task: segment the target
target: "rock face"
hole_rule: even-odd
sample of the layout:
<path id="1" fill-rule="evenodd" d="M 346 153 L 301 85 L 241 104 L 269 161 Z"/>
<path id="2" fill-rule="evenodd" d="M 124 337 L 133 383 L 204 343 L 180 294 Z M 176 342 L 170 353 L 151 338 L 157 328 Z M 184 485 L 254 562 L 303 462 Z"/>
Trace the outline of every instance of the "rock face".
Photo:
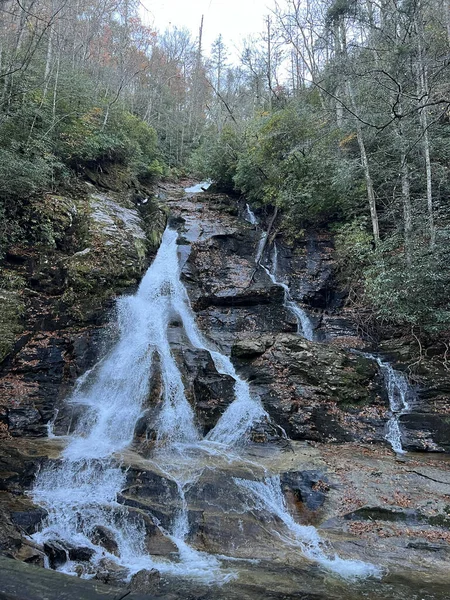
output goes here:
<path id="1" fill-rule="evenodd" d="M 262 338 L 263 346 L 259 348 L 260 355 L 254 356 L 255 349 L 248 352 L 248 340 L 237 341 L 232 349 L 232 354 L 240 358 L 236 362 L 255 387 L 270 415 L 284 428 L 291 439 L 307 439 L 324 442 L 337 442 L 358 440 L 367 442 L 382 441 L 383 435 L 386 406 L 380 394 L 381 390 L 376 368 L 373 362 L 327 345 L 308 342 L 295 334 L 279 334 L 271 338 Z"/>
<path id="2" fill-rule="evenodd" d="M 178 561 L 183 551 L 173 540 L 174 517 L 187 508 L 186 541 L 194 551 L 234 557 L 224 586 L 205 585 L 177 574 L 143 570 L 131 575 L 114 561 L 119 547 L 109 527 L 97 525 L 88 539 L 103 550 L 95 570 L 90 563 L 93 549 L 52 540 L 40 547 L 24 537 L 40 529 L 48 513 L 33 504 L 27 494 L 39 469 L 60 459 L 61 438 L 47 439 L 47 433 L 66 434 L 80 415 L 64 402 L 78 376 L 95 364 L 115 339 L 116 332 L 104 316 L 114 295 L 136 286 L 165 223 L 165 213 L 152 205 L 142 213 L 116 193 L 104 194 L 90 187 L 82 234 L 77 241 L 66 242 L 79 214 L 78 203 L 67 199 L 46 200 L 52 208 L 60 204 L 63 214 L 56 218 L 54 261 L 16 249 L 8 267 L 27 282 L 12 298 L 6 328 L 15 334 L 5 343 L 0 386 L 0 413 L 3 448 L 0 457 L 0 552 L 23 564 L 44 565 L 44 556 L 54 569 L 75 560 L 80 577 L 95 577 L 66 589 L 57 573 L 61 596 L 56 596 L 47 572 L 40 578 L 32 568 L 4 562 L 1 567 L 20 579 L 26 571 L 43 597 L 112 597 L 220 600 L 270 598 L 300 598 L 317 600 L 358 599 L 397 600 L 417 594 L 434 600 L 447 598 L 450 517 L 448 501 L 449 465 L 436 454 L 397 460 L 384 438 L 389 409 L 384 383 L 376 363 L 341 346 L 359 345 L 333 285 L 333 252 L 330 238 L 314 232 L 294 249 L 278 234 L 278 280 L 290 285 L 293 298 L 309 308 L 321 341 L 307 341 L 298 334 L 296 318 L 285 304 L 285 293 L 256 262 L 262 232 L 242 220 L 235 200 L 216 194 L 167 196 L 171 227 L 178 228 L 183 277 L 199 325 L 208 342 L 230 356 L 238 374 L 248 380 L 252 393 L 260 398 L 268 416 L 250 432 L 245 461 L 214 453 L 212 462 L 190 463 L 183 497 L 170 469 L 183 469 L 183 454 L 170 456 L 170 467 L 153 461 L 156 442 L 152 427 L 161 405 L 161 379 L 157 364 L 148 398 L 136 428 L 133 446 L 112 460 L 126 468 L 126 483 L 117 497 L 118 515 L 143 529 L 145 551 L 165 564 Z M 234 398 L 234 379 L 218 373 L 208 352 L 192 348 L 175 314 L 169 328 L 169 342 L 202 435 L 211 430 Z M 441 419 L 448 407 L 448 384 L 443 373 L 434 379 L 438 384 L 419 389 L 417 407 L 401 417 L 407 450 L 449 449 L 446 421 Z M 332 550 L 345 557 L 368 561 L 393 570 L 390 579 L 359 584 L 335 580 L 303 557 L 292 530 L 295 526 L 315 525 Z M 286 521 L 266 503 L 250 502 L 248 491 L 257 482 L 265 482 L 265 501 L 277 483 L 292 521 Z M 38 597 L 29 587 L 13 586 L 0 577 L 0 591 L 12 598 Z M 262 259 L 264 267 L 272 267 L 270 245 Z M 424 381 L 434 377 L 428 364 L 422 366 Z M 20 333 L 22 311 L 27 315 L 27 328 Z M 434 585 L 420 583 L 432 573 Z M 120 590 L 102 585 L 129 585 Z"/>
<path id="3" fill-rule="evenodd" d="M 0 509 L 3 523 L 0 538 L 1 548 L 28 562 L 39 564 L 43 561 L 43 552 L 23 544 L 22 533 L 33 534 L 45 516 L 40 508 L 34 507 L 29 499 L 22 497 L 24 491 L 32 486 L 37 469 L 48 457 L 41 447 L 33 458 L 23 444 L 33 447 L 32 438 L 45 438 L 51 429 L 63 434 L 67 432 L 72 416 L 61 408 L 77 377 L 92 365 L 105 350 L 105 340 L 114 336 L 114 331 L 103 333 L 107 324 L 108 310 L 115 295 L 137 284 L 156 249 L 165 226 L 165 213 L 152 201 L 145 205 L 140 213 L 124 194 L 100 192 L 88 184 L 84 193 L 73 198 L 49 195 L 36 202 L 36 209 L 46 218 L 49 234 L 48 245 L 37 248 L 10 248 L 3 265 L 1 284 L 8 287 L 0 290 L 0 436 L 3 446 L 0 461 L 2 480 L 0 495 Z"/>
<path id="4" fill-rule="evenodd" d="M 10 254 L 4 269 L 10 280 L 21 280 L 23 288 L 18 292 L 0 292 L 0 331 L 7 330 L 0 343 L 0 362 L 4 360 L 3 376 L 0 381 L 0 416 L 2 427 L 0 434 L 8 436 L 47 436 L 48 423 L 55 419 L 59 427 L 57 415 L 61 401 L 65 398 L 76 377 L 92 365 L 103 347 L 102 329 L 108 304 L 115 295 L 135 285 L 139 281 L 165 225 L 164 213 L 151 203 L 142 208 L 147 212 L 142 217 L 131 202 L 117 194 L 105 195 L 88 186 L 86 198 L 74 200 L 57 196 L 46 197 L 41 209 L 47 211 L 57 247 L 32 254 L 29 250 L 15 248 Z M 146 219 L 151 213 L 154 217 L 151 228 Z M 68 423 L 61 423 L 63 429 Z M 26 332 L 23 324 L 26 320 Z"/>

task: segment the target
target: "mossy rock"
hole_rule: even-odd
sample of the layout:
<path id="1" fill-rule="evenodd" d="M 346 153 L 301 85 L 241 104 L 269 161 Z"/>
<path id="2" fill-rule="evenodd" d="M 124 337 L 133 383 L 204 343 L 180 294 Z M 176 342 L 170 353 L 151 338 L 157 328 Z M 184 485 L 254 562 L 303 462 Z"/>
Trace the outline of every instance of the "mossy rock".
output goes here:
<path id="1" fill-rule="evenodd" d="M 89 317 L 93 311 L 99 310 L 105 302 L 118 293 L 136 284 L 147 267 L 149 254 L 157 249 L 165 226 L 166 219 L 162 210 L 152 203 L 149 208 L 145 207 L 147 217 L 143 218 L 137 208 L 122 195 L 111 193 L 107 195 L 96 192 L 89 194 L 87 219 L 88 234 L 86 238 L 86 247 L 65 260 L 65 267 L 67 271 L 68 287 L 62 298 L 63 304 L 73 315 L 82 320 Z"/>
<path id="2" fill-rule="evenodd" d="M 16 337 L 23 329 L 21 318 L 24 311 L 24 306 L 20 294 L 16 291 L 6 290 L 0 287 L 0 363 L 4 360 L 13 349 Z"/>

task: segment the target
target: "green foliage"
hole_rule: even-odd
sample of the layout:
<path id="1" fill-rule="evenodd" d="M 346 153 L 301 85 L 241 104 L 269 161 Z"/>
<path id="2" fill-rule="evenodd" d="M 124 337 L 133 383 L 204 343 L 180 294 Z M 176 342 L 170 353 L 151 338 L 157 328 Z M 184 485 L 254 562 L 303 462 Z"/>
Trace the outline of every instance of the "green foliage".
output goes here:
<path id="1" fill-rule="evenodd" d="M 361 174 L 356 167 L 348 177 L 349 170 L 342 171 L 341 152 L 338 144 L 339 132 L 319 112 L 316 92 L 307 92 L 301 100 L 293 102 L 272 114 L 263 113 L 247 123 L 244 134 L 238 135 L 236 127 L 226 126 L 218 138 L 208 135 L 195 155 L 193 163 L 196 171 L 214 180 L 221 189 L 228 191 L 234 189 L 240 191 L 253 203 L 275 204 L 282 208 L 287 222 L 295 228 L 311 225 L 322 225 L 330 220 L 359 214 Z"/>
<path id="2" fill-rule="evenodd" d="M 347 223 L 338 225 L 335 229 L 335 246 L 338 259 L 338 267 L 340 278 L 344 283 L 361 284 L 364 282 L 364 272 L 373 262 L 374 258 L 373 239 L 367 218 L 360 218 Z"/>
<path id="3" fill-rule="evenodd" d="M 193 154 L 190 161 L 191 168 L 194 173 L 203 178 L 211 178 L 215 183 L 218 189 L 228 192 L 233 192 L 235 188 L 234 176 L 235 176 L 237 163 L 241 152 L 242 140 L 235 128 L 231 126 L 225 126 L 219 136 L 213 129 L 205 136 L 201 145 Z"/>
<path id="4" fill-rule="evenodd" d="M 428 333 L 435 334 L 448 329 L 450 325 L 450 305 L 448 297 L 448 290 L 450 286 L 450 229 L 443 229 L 440 233 L 440 238 L 434 250 L 430 249 L 427 239 L 415 237 L 410 265 L 405 264 L 405 259 L 402 253 L 398 251 L 399 240 L 388 238 L 382 245 L 373 262 L 365 272 L 365 285 L 367 298 L 375 308 L 380 317 L 398 324 L 415 326 Z"/>
<path id="5" fill-rule="evenodd" d="M 125 109 L 122 103 L 115 103 L 107 94 L 101 93 L 86 73 L 71 72 L 61 68 L 56 99 L 43 85 L 41 72 L 28 71 L 27 76 L 14 82 L 12 98 L 7 114 L 2 114 L 0 126 L 0 257 L 9 244 L 19 241 L 42 244 L 53 247 L 58 244 L 60 234 L 54 222 L 41 211 L 43 195 L 62 187 L 77 173 L 83 173 L 84 169 L 101 169 L 108 165 L 120 165 L 130 181 L 136 178 L 144 185 L 150 184 L 164 173 L 165 166 L 161 161 L 155 129 Z"/>
<path id="6" fill-rule="evenodd" d="M 402 238 L 397 233 L 385 238 L 375 252 L 367 219 L 359 219 L 350 223 L 338 226 L 335 238 L 339 274 L 342 283 L 352 288 L 354 294 L 367 305 L 372 307 L 378 318 L 396 325 L 412 326 L 429 334 L 436 334 L 447 329 L 450 325 L 450 304 L 448 298 L 448 291 L 450 284 L 450 229 L 443 228 L 440 232 L 435 249 L 431 251 L 427 238 L 415 236 L 412 242 L 412 251 L 410 265 L 406 260 L 402 245 Z"/>

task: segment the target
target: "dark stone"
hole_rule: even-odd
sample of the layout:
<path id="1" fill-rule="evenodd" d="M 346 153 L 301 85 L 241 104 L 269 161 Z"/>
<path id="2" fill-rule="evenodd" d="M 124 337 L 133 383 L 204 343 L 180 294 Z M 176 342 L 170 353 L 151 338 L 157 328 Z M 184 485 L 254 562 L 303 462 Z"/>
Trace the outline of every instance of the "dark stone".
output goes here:
<path id="1" fill-rule="evenodd" d="M 8 425 L 11 433 L 16 436 L 23 436 L 26 432 L 30 433 L 44 435 L 44 430 L 42 427 L 42 418 L 38 410 L 32 406 L 25 406 L 21 407 L 8 409 Z"/>
<path id="2" fill-rule="evenodd" d="M 55 541 L 49 541 L 44 543 L 44 551 L 47 556 L 49 560 L 49 564 L 52 569 L 56 569 L 66 563 L 68 558 L 68 548 L 67 548 L 59 542 Z"/>
<path id="3" fill-rule="evenodd" d="M 0 599 L 5 600 L 61 600 L 118 600 L 124 597 L 124 591 L 117 588 L 106 586 L 94 580 L 81 579 L 27 564 L 18 560 L 13 560 L 0 556 Z M 151 600 L 152 596 L 132 593 L 126 594 L 127 600 Z"/>
<path id="4" fill-rule="evenodd" d="M 41 508 L 36 508 L 25 511 L 15 511 L 11 512 L 11 519 L 14 524 L 19 527 L 23 530 L 28 534 L 35 533 L 37 527 L 41 522 L 47 515 L 47 511 Z"/>
<path id="5" fill-rule="evenodd" d="M 404 448 L 409 451 L 443 451 L 450 452 L 450 416 L 447 414 L 432 414 L 424 412 L 417 412 L 415 408 L 413 412 L 400 416 L 400 425 L 405 434 L 404 437 Z"/>
<path id="6" fill-rule="evenodd" d="M 148 593 L 153 591 L 158 585 L 160 581 L 161 577 L 157 570 L 153 569 L 154 570 L 142 570 L 132 576 L 131 580 L 128 586 L 130 590 L 144 593 Z"/>
<path id="7" fill-rule="evenodd" d="M 293 492 L 297 500 L 305 504 L 309 510 L 317 510 L 322 507 L 325 501 L 326 497 L 325 491 L 329 489 L 327 477 L 321 472 L 313 470 L 290 472 L 281 474 L 281 482 L 284 490 L 288 489 Z"/>
<path id="8" fill-rule="evenodd" d="M 96 553 L 91 548 L 87 547 L 78 547 L 74 548 L 70 548 L 68 552 L 69 552 L 69 556 L 70 560 L 78 562 L 88 562 L 92 557 Z"/>
<path id="9" fill-rule="evenodd" d="M 99 561 L 98 566 L 98 570 L 94 578 L 106 584 L 119 585 L 123 585 L 128 575 L 128 569 L 120 566 L 112 560 L 104 558 Z"/>
<path id="10" fill-rule="evenodd" d="M 93 530 L 91 537 L 91 541 L 96 545 L 100 545 L 111 554 L 118 555 L 118 544 L 114 538 L 113 534 L 110 530 L 103 526 L 96 526 Z"/>
<path id="11" fill-rule="evenodd" d="M 417 525 L 426 522 L 428 519 L 413 509 L 398 509 L 382 507 L 376 507 L 366 506 L 344 515 L 344 519 L 353 521 L 370 520 L 372 521 L 377 520 L 390 522 L 403 523 L 407 525 Z"/>

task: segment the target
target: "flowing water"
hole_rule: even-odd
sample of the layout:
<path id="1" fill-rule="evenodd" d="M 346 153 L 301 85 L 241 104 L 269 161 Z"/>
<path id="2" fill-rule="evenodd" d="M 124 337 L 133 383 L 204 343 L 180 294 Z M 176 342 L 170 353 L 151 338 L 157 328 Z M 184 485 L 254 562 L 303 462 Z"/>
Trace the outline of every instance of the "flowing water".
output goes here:
<path id="1" fill-rule="evenodd" d="M 378 365 L 383 378 L 388 397 L 391 414 L 386 426 L 386 433 L 385 438 L 397 454 L 402 454 L 406 453 L 402 445 L 402 439 L 399 421 L 400 417 L 410 411 L 414 393 L 409 384 L 407 377 L 401 372 L 394 369 L 390 363 L 373 354 L 367 353 L 359 353 L 367 358 L 376 361 Z"/>
<path id="2" fill-rule="evenodd" d="M 257 225 L 258 223 L 258 221 L 254 213 L 251 209 L 248 203 L 246 205 L 246 214 L 245 218 L 249 223 L 253 225 Z"/>
<path id="3" fill-rule="evenodd" d="M 194 185 L 185 189 L 184 191 L 189 194 L 193 194 L 200 193 L 206 190 L 212 185 L 212 181 L 211 180 L 207 180 Z"/>
<path id="4" fill-rule="evenodd" d="M 277 280 L 278 262 L 278 249 L 276 243 L 274 243 L 273 250 L 273 254 L 271 264 L 271 270 L 264 266 L 261 262 L 266 244 L 267 232 L 263 231 L 259 241 L 255 258 L 255 264 L 262 267 L 275 285 L 282 287 L 284 291 L 284 304 L 294 315 L 297 321 L 297 330 L 300 335 L 311 342 L 315 340 L 313 324 L 306 311 L 299 306 L 291 297 L 288 285 Z M 246 220 L 252 224 L 258 224 L 258 220 L 248 204 L 246 204 Z"/>
<path id="5" fill-rule="evenodd" d="M 221 470 L 220 460 L 226 465 L 220 472 L 221 480 L 229 481 L 230 495 L 234 486 L 240 489 L 238 512 L 255 511 L 270 515 L 274 537 L 297 549 L 298 553 L 344 578 L 379 576 L 382 572 L 373 565 L 356 560 L 344 560 L 334 556 L 322 541 L 315 528 L 299 526 L 288 511 L 281 489 L 280 481 L 247 456 L 245 443 L 252 426 L 269 419 L 258 397 L 251 391 L 248 383 L 239 377 L 229 358 L 207 341 L 199 330 L 180 276 L 176 231 L 167 229 L 156 257 L 143 279 L 136 294 L 120 298 L 117 307 L 119 339 L 110 352 L 79 380 L 69 401 L 82 415 L 68 438 L 61 460 L 48 465 L 39 472 L 33 492 L 33 499 L 49 511 L 44 526 L 33 538 L 39 543 L 58 542 L 70 547 L 88 547 L 93 554 L 88 567 L 83 567 L 85 577 L 92 577 L 105 559 L 126 569 L 127 578 L 139 570 L 157 568 L 160 572 L 210 583 L 224 583 L 236 576 L 228 560 L 196 549 L 189 544 L 190 528 L 189 504 L 186 494 L 197 485 L 203 473 Z M 177 556 L 169 559 L 150 556 L 146 550 L 144 521 L 118 502 L 118 495 L 126 486 L 126 470 L 121 464 L 132 445 L 136 424 L 144 415 L 152 377 L 159 370 L 162 382 L 159 414 L 152 424 L 156 432 L 156 448 L 148 462 L 174 484 L 177 495 L 169 525 L 163 528 L 155 516 L 155 522 L 177 548 Z M 212 430 L 202 439 L 193 410 L 186 397 L 182 376 L 170 346 L 168 332 L 175 319 L 181 322 L 186 337 L 193 348 L 208 351 L 218 372 L 234 379 L 234 397 Z M 117 552 L 107 552 L 95 536 L 100 529 L 107 530 L 117 546 Z M 69 560 L 59 569 L 71 574 L 78 573 L 80 566 Z M 233 477 L 233 464 L 251 474 L 251 478 Z M 219 512 L 226 512 L 226 494 L 215 501 Z"/>
<path id="6" fill-rule="evenodd" d="M 399 419 L 410 410 L 410 402 L 413 397 L 413 393 L 406 377 L 403 373 L 394 369 L 391 364 L 372 354 L 362 353 L 365 357 L 377 362 L 383 377 L 388 397 L 391 414 L 386 426 L 386 433 L 385 438 L 397 454 L 404 454 L 405 450 L 403 449 Z M 274 284 L 281 286 L 284 290 L 284 305 L 295 315 L 298 325 L 298 332 L 307 340 L 314 341 L 315 337 L 313 324 L 307 313 L 291 298 L 289 286 L 277 279 L 278 265 L 278 247 L 274 242 L 271 260 L 271 269 L 261 264 L 262 257 L 267 235 L 264 231 L 260 239 L 256 255 L 255 262 L 263 268 Z M 249 216 L 248 220 L 253 224 L 259 223 L 247 203 L 246 209 Z"/>

